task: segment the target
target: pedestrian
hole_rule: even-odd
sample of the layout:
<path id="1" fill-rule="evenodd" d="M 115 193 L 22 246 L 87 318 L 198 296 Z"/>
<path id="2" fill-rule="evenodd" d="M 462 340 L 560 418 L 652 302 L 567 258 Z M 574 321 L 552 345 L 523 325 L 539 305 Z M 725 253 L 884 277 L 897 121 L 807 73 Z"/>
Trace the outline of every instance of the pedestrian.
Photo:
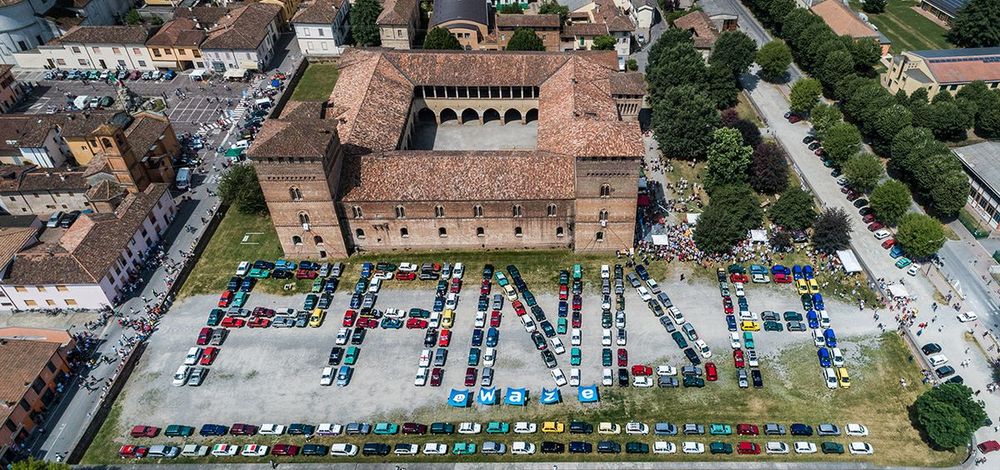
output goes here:
<path id="1" fill-rule="evenodd" d="M 975 396 L 978 396 L 981 392 L 981 390 L 976 390 L 974 393 Z"/>

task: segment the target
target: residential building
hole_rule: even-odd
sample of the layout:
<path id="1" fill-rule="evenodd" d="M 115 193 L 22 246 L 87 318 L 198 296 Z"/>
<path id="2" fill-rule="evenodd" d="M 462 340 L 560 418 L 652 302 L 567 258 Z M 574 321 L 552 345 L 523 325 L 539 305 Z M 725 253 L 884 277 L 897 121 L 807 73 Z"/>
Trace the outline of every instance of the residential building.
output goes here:
<path id="1" fill-rule="evenodd" d="M 629 14 L 636 26 L 637 38 L 642 45 L 650 38 L 649 32 L 652 26 L 661 20 L 660 14 L 655 0 L 619 0 L 619 5 Z"/>
<path id="2" fill-rule="evenodd" d="M 920 8 L 945 22 L 951 22 L 956 16 L 959 10 L 967 4 L 969 0 L 921 0 L 920 4 Z"/>
<path id="3" fill-rule="evenodd" d="M 14 77 L 12 73 L 12 66 L 7 64 L 0 64 L 0 113 L 6 113 L 12 110 L 24 96 L 24 92 L 20 83 Z"/>
<path id="4" fill-rule="evenodd" d="M 562 50 L 592 50 L 594 39 L 600 36 L 608 36 L 615 39 L 615 50 L 619 58 L 619 68 L 624 70 L 624 61 L 631 52 L 632 35 L 637 27 L 630 17 L 616 4 L 616 0 L 594 0 L 571 12 L 561 34 Z"/>
<path id="5" fill-rule="evenodd" d="M 953 151 L 965 168 L 967 174 L 970 178 L 971 190 L 966 208 L 981 219 L 984 225 L 988 226 L 994 234 L 1000 230 L 1000 166 L 997 161 L 1000 157 L 1000 143 L 988 141 L 953 149 Z"/>
<path id="6" fill-rule="evenodd" d="M 49 68 L 113 69 L 120 68 L 144 70 L 155 70 L 154 64 L 146 47 L 146 42 L 150 35 L 150 30 L 143 26 L 80 26 L 72 29 L 64 35 L 38 47 L 36 53 L 18 55 L 19 65 L 28 68 L 37 67 L 40 63 Z"/>
<path id="7" fill-rule="evenodd" d="M 0 166 L 0 206 L 8 215 L 25 215 L 30 214 L 46 217 L 58 211 L 88 210 L 92 208 L 85 194 L 90 187 L 83 171 L 71 171 L 67 170 L 57 171 L 35 167 L 30 165 L 20 166 Z"/>
<path id="8" fill-rule="evenodd" d="M 198 6 L 194 7 L 179 7 L 174 10 L 174 18 L 188 18 L 196 21 L 197 27 L 201 29 L 207 29 L 216 24 L 221 19 L 229 13 L 229 8 L 222 6 Z"/>
<path id="9" fill-rule="evenodd" d="M 43 16 L 56 4 L 58 0 L 0 0 L 0 63 L 10 65 L 17 64 L 13 54 L 28 51 L 46 43 L 58 34 L 58 29 L 49 24 Z"/>
<path id="10" fill-rule="evenodd" d="M 697 0 L 697 4 L 706 14 L 715 26 L 715 29 L 720 32 L 738 30 L 739 26 L 738 21 L 738 13 L 735 5 L 727 0 Z"/>
<path id="11" fill-rule="evenodd" d="M 417 30 L 420 25 L 420 2 L 416 0 L 383 0 L 383 9 L 376 22 L 380 30 L 381 47 L 399 49 L 410 49 L 413 45 Z"/>
<path id="12" fill-rule="evenodd" d="M 491 21 L 493 14 L 491 6 L 481 0 L 437 0 L 434 4 L 434 9 L 429 23 L 428 28 L 444 28 L 452 34 L 466 50 L 472 50 L 487 49 L 485 42 L 492 42 L 495 49 L 495 41 L 490 41 Z"/>
<path id="13" fill-rule="evenodd" d="M 285 256 L 295 258 L 338 257 L 357 251 L 386 251 L 416 249 L 480 249 L 571 248 L 581 252 L 608 252 L 633 246 L 639 167 L 645 149 L 635 115 L 644 90 L 640 74 L 619 74 L 615 51 L 586 52 L 406 51 L 350 48 L 340 58 L 340 75 L 328 103 L 290 103 L 279 118 L 267 120 L 246 154 L 255 167 Z M 463 129 L 470 121 L 488 124 L 498 144 L 472 140 L 442 150 L 440 139 L 420 137 L 440 129 Z"/>
<path id="14" fill-rule="evenodd" d="M 918 89 L 924 88 L 931 99 L 940 92 L 947 92 L 954 94 L 965 85 L 977 80 L 985 82 L 988 88 L 993 89 L 1000 87 L 1000 46 L 990 48 L 977 48 L 913 51 L 907 51 L 894 57 L 888 71 L 882 74 L 881 82 L 892 94 L 902 90 L 909 94 Z"/>
<path id="15" fill-rule="evenodd" d="M 257 2 L 275 5 L 281 7 L 280 16 L 280 26 L 284 27 L 286 25 L 290 23 L 292 19 L 296 14 L 300 7 L 302 0 L 248 0 L 252 2 Z"/>
<path id="16" fill-rule="evenodd" d="M 72 336 L 65 330 L 8 327 L 0 329 L 0 465 L 5 468 L 24 457 L 19 450 L 20 445 L 26 442 L 37 426 L 43 424 L 44 412 L 56 399 L 59 386 L 66 385 L 71 369 L 70 361 L 76 345 Z M 6 244 L 4 239 L 0 244 Z M 0 247 L 1 252 L 6 247 Z"/>
<path id="17" fill-rule="evenodd" d="M 533 30 L 537 36 L 541 38 L 546 51 L 556 52 L 560 50 L 561 21 L 558 14 L 498 14 L 495 21 L 496 27 L 495 35 L 497 46 L 501 51 L 505 49 L 515 30 L 519 28 L 527 28 Z"/>
<path id="18" fill-rule="evenodd" d="M 708 60 L 712 49 L 719 36 L 719 32 L 715 25 L 706 13 L 700 10 L 696 10 L 674 20 L 674 27 L 687 30 L 691 33 L 695 48 Z"/>
<path id="19" fill-rule="evenodd" d="M 866 21 L 861 18 L 856 12 L 839 0 L 824 0 L 811 6 L 811 11 L 822 18 L 837 36 L 848 36 L 856 40 L 869 40 L 876 41 L 880 46 L 882 56 L 890 54 L 891 41 L 887 37 Z"/>
<path id="20" fill-rule="evenodd" d="M 166 184 L 150 184 L 144 191 L 127 194 L 111 213 L 84 213 L 68 228 L 46 228 L 37 237 L 38 243 L 16 252 L 6 264 L 0 284 L 0 289 L 12 308 L 23 310 L 28 309 L 84 308 L 97 309 L 116 305 L 120 301 L 125 288 L 136 279 L 149 250 L 158 243 L 176 215 L 176 208 Z"/>
<path id="21" fill-rule="evenodd" d="M 233 9 L 219 19 L 213 27 L 208 30 L 206 39 L 202 42 L 201 49 L 207 65 L 213 70 L 221 73 L 231 69 L 254 70 L 265 70 L 274 56 L 274 49 L 278 36 L 282 6 L 266 3 L 251 3 Z"/>
<path id="22" fill-rule="evenodd" d="M 201 44 L 206 38 L 206 33 L 195 19 L 180 17 L 164 23 L 159 30 L 148 39 L 145 44 L 152 61 L 153 66 L 158 68 L 173 69 L 178 71 L 192 68 L 199 69 L 205 69 L 205 62 L 202 56 L 200 48 Z"/>
<path id="23" fill-rule="evenodd" d="M 0 163 L 10 165 L 24 165 L 29 164 L 44 168 L 55 168 L 63 166 L 66 162 L 68 151 L 62 138 L 61 131 L 55 123 L 59 119 L 51 115 L 41 115 L 10 114 L 0 116 Z"/>
<path id="24" fill-rule="evenodd" d="M 291 20 L 300 49 L 304 55 L 318 57 L 340 55 L 345 47 L 349 34 L 350 26 L 347 18 L 350 7 L 350 2 L 343 0 L 315 0 L 310 4 L 305 5 Z"/>

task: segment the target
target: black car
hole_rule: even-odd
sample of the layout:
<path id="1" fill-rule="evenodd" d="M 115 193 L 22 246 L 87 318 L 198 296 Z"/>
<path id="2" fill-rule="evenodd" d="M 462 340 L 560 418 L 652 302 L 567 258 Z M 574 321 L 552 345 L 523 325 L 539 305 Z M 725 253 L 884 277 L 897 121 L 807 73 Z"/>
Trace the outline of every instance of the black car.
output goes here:
<path id="1" fill-rule="evenodd" d="M 866 206 L 869 204 L 868 200 L 867 200 L 863 198 L 859 198 L 853 202 L 853 205 L 857 208 L 861 208 Z"/>
<path id="2" fill-rule="evenodd" d="M 751 372 L 752 383 L 755 388 L 762 388 L 763 386 L 762 376 L 760 371 L 756 369 L 752 369 Z"/>
<path id="3" fill-rule="evenodd" d="M 302 435 L 311 436 L 315 430 L 315 426 L 307 424 L 297 423 L 293 423 L 288 426 L 287 430 L 287 434 L 292 435 Z"/>
<path id="4" fill-rule="evenodd" d="M 569 427 L 569 432 L 575 434 L 589 434 L 593 433 L 593 428 L 592 424 L 586 422 L 576 421 L 571 421 Z"/>
<path id="5" fill-rule="evenodd" d="M 480 327 L 473 330 L 471 342 L 472 346 L 476 346 L 477 347 L 482 345 L 483 337 L 483 331 Z M 537 341 L 536 346 L 537 348 Z"/>
<path id="6" fill-rule="evenodd" d="M 283 269 L 276 269 L 276 270 L 271 271 L 270 277 L 277 279 L 290 279 L 295 275 L 291 271 Z"/>
<path id="7" fill-rule="evenodd" d="M 204 424 L 199 431 L 200 436 L 223 436 L 227 434 L 228 430 L 227 426 L 216 424 Z"/>
<path id="8" fill-rule="evenodd" d="M 361 345 L 363 342 L 366 335 L 366 328 L 356 328 L 353 333 L 351 339 L 351 345 Z"/>
<path id="9" fill-rule="evenodd" d="M 539 322 L 539 327 L 544 333 L 546 337 L 551 338 L 555 336 L 556 332 L 550 322 L 546 320 Z"/>
<path id="10" fill-rule="evenodd" d="M 571 441 L 569 444 L 569 453 L 592 453 L 593 447 L 591 443 L 579 441 Z"/>
<path id="11" fill-rule="evenodd" d="M 547 368 L 552 369 L 558 366 L 555 356 L 552 352 L 548 350 L 543 350 L 545 351 L 541 351 L 541 356 Z"/>
<path id="12" fill-rule="evenodd" d="M 701 364 L 701 359 L 697 353 L 693 349 L 689 347 L 684 350 L 684 354 L 689 360 L 692 364 L 697 365 Z"/>
<path id="13" fill-rule="evenodd" d="M 811 150 L 815 150 L 820 147 L 820 143 L 813 141 L 808 144 L 808 149 Z"/>
<path id="14" fill-rule="evenodd" d="M 621 452 L 621 445 L 614 441 L 606 440 L 598 441 L 597 450 L 598 453 L 616 453 L 616 454 Z"/>
<path id="15" fill-rule="evenodd" d="M 617 376 L 618 378 L 618 385 L 621 387 L 629 387 L 629 373 L 627 368 L 619 368 Z"/>
<path id="16" fill-rule="evenodd" d="M 427 329 L 427 331 L 425 334 L 424 343 L 424 347 L 428 348 L 432 347 L 437 343 L 438 337 L 438 333 L 437 329 Z"/>
<path id="17" fill-rule="evenodd" d="M 647 281 L 650 277 L 648 272 L 644 266 L 640 264 L 635 266 L 635 270 L 636 272 L 643 281 Z"/>
<path id="18" fill-rule="evenodd" d="M 550 441 L 543 441 L 541 444 L 541 453 L 560 453 L 560 454 L 565 452 L 565 445 L 562 443 Z"/>
<path id="19" fill-rule="evenodd" d="M 327 446 L 322 445 L 318 444 L 306 444 L 301 448 L 302 455 L 311 456 L 316 456 L 325 455 L 329 452 Z"/>
<path id="20" fill-rule="evenodd" d="M 810 144 L 816 141 L 817 140 L 815 136 L 807 136 L 801 141 L 805 144 Z"/>
<path id="21" fill-rule="evenodd" d="M 546 321 L 544 312 L 540 306 L 536 304 L 530 307 L 530 309 L 536 321 L 541 322 Z"/>
<path id="22" fill-rule="evenodd" d="M 63 215 L 59 222 L 59 226 L 62 228 L 68 228 L 77 220 L 81 213 L 78 209 L 70 212 Z"/>
<path id="23" fill-rule="evenodd" d="M 936 372 L 937 377 L 942 379 L 951 375 L 955 374 L 955 370 L 950 366 L 942 366 L 942 367 L 935 369 L 935 374 Z"/>
<path id="24" fill-rule="evenodd" d="M 334 346 L 331 350 L 328 361 L 328 365 L 332 366 L 340 364 L 343 357 L 344 351 L 342 347 L 338 346 Z"/>
<path id="25" fill-rule="evenodd" d="M 531 332 L 531 338 L 537 350 L 543 350 L 547 349 L 547 344 L 543 335 L 537 331 Z M 476 331 L 481 331 L 479 330 L 473 330 Z M 472 343 L 475 344 L 475 342 Z"/>
<path id="26" fill-rule="evenodd" d="M 362 454 L 366 456 L 383 456 L 388 455 L 390 451 L 390 447 L 388 444 L 372 442 L 364 443 L 362 450 Z"/>
<path id="27" fill-rule="evenodd" d="M 858 211 L 861 216 L 865 216 L 870 214 L 874 214 L 874 210 L 869 206 L 867 206 L 863 208 Z"/>
<path id="28" fill-rule="evenodd" d="M 611 328 L 613 324 L 613 317 L 609 309 L 602 312 L 602 328 Z"/>
<path id="29" fill-rule="evenodd" d="M 494 272 L 494 266 L 490 264 L 486 264 L 484 267 L 482 274 L 482 278 L 485 280 L 488 280 L 493 276 Z"/>
<path id="30" fill-rule="evenodd" d="M 633 441 L 626 444 L 626 453 L 633 454 L 649 454 L 649 444 Z"/>
<path id="31" fill-rule="evenodd" d="M 926 355 L 936 354 L 941 352 L 942 350 L 941 346 L 936 343 L 929 343 L 921 347 L 922 352 Z"/>
<path id="32" fill-rule="evenodd" d="M 429 431 L 432 434 L 453 434 L 455 430 L 455 426 L 452 423 L 436 422 L 431 424 Z"/>

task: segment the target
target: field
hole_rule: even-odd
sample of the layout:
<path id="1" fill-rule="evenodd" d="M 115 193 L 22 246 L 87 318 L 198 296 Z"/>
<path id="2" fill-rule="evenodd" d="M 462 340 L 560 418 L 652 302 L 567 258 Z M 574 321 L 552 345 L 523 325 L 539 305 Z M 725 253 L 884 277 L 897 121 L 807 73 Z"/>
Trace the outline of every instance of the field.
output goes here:
<path id="1" fill-rule="evenodd" d="M 307 67 L 292 94 L 291 100 L 300 101 L 326 101 L 330 96 L 339 75 L 339 71 L 337 65 L 332 63 L 310 63 Z"/>
<path id="2" fill-rule="evenodd" d="M 945 38 L 946 30 L 937 24 L 912 9 L 920 2 L 909 0 L 889 0 L 885 12 L 881 14 L 868 14 L 871 22 L 886 36 L 892 41 L 892 53 L 899 53 L 903 51 L 914 50 L 946 49 L 953 47 Z M 851 6 L 857 11 L 861 11 L 861 6 L 859 0 L 851 0 Z"/>

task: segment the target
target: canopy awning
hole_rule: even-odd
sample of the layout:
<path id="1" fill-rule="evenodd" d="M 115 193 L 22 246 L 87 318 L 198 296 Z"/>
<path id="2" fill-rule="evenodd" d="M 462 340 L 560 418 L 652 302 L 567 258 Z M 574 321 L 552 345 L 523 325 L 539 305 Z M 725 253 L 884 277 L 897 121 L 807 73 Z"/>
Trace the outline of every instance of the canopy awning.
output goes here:
<path id="1" fill-rule="evenodd" d="M 664 234 L 655 234 L 651 236 L 653 244 L 659 246 L 667 245 L 669 243 L 669 239 L 668 235 Z"/>
<path id="2" fill-rule="evenodd" d="M 249 60 L 245 60 L 240 62 L 240 68 L 247 70 L 258 70 L 258 63 L 255 61 Z"/>
<path id="3" fill-rule="evenodd" d="M 245 76 L 246 71 L 240 67 L 239 69 L 230 69 L 225 71 L 223 76 L 225 79 L 242 78 Z"/>
<path id="4" fill-rule="evenodd" d="M 862 272 L 862 267 L 852 250 L 838 250 L 837 254 L 841 261 L 843 267 L 847 273 Z"/>
<path id="5" fill-rule="evenodd" d="M 909 298 L 910 296 L 906 288 L 903 285 L 896 284 L 888 286 L 888 292 L 892 298 Z"/>
<path id="6" fill-rule="evenodd" d="M 766 230 L 755 229 L 750 231 L 750 238 L 752 242 L 759 243 L 765 243 L 768 241 L 767 234 Z"/>
<path id="7" fill-rule="evenodd" d="M 688 224 L 693 225 L 697 225 L 698 218 L 700 217 L 700 214 L 696 213 L 688 213 L 687 212 L 686 217 Z"/>

